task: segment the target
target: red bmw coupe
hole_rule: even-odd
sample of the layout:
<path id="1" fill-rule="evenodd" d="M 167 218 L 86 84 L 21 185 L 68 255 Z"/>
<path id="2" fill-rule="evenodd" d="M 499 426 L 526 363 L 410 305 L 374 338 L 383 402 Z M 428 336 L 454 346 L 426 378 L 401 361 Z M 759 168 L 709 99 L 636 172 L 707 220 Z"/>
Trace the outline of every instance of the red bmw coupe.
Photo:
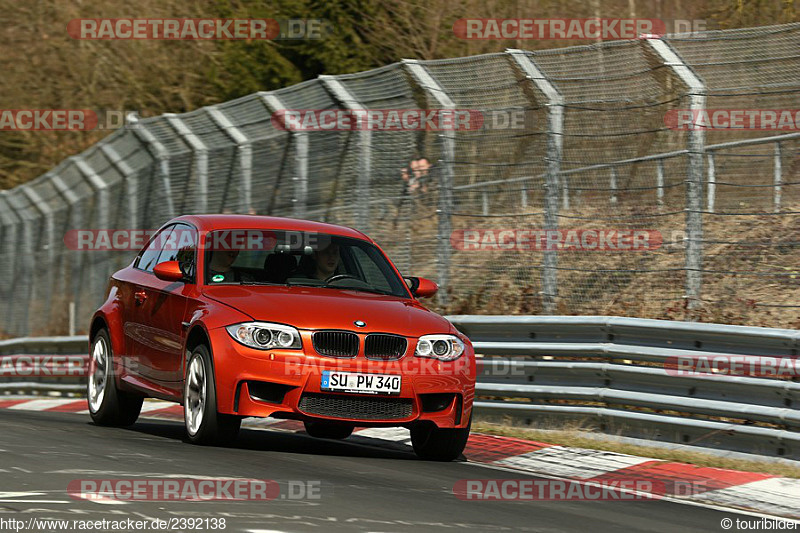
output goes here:
<path id="1" fill-rule="evenodd" d="M 422 306 L 416 298 L 434 296 L 438 286 L 423 278 L 403 278 L 381 249 L 363 233 L 341 226 L 283 218 L 231 215 L 205 215 L 176 217 L 156 232 L 130 265 L 112 275 L 105 301 L 92 317 L 90 329 L 89 410 L 94 423 L 105 425 L 133 425 L 147 396 L 182 403 L 186 430 L 192 443 L 221 444 L 235 440 L 243 417 L 273 417 L 302 420 L 309 436 L 340 439 L 348 437 L 356 426 L 402 426 L 410 429 L 414 452 L 423 459 L 452 460 L 461 455 L 469 433 L 476 375 L 473 345 L 448 320 Z"/>

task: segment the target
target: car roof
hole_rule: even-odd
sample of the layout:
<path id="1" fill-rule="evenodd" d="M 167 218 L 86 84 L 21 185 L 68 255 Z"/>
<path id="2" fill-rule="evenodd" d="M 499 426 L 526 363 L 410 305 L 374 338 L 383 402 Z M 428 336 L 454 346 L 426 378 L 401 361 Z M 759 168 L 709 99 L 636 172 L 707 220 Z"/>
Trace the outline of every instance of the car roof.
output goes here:
<path id="1" fill-rule="evenodd" d="M 194 225 L 201 233 L 218 230 L 253 229 L 266 230 L 290 230 L 322 233 L 355 238 L 372 242 L 370 238 L 361 232 L 345 226 L 291 218 L 251 215 L 221 214 L 205 214 L 201 215 L 186 215 L 175 218 L 169 222 L 183 221 Z"/>

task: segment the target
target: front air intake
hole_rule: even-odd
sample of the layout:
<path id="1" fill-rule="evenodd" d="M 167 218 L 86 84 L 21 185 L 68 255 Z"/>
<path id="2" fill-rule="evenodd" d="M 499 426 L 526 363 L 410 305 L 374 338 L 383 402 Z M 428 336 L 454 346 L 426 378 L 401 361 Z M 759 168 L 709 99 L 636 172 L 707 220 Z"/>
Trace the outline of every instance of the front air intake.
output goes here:
<path id="1" fill-rule="evenodd" d="M 321 355 L 335 357 L 353 357 L 357 355 L 359 350 L 359 341 L 358 337 L 355 333 L 344 331 L 332 330 L 330 331 L 321 331 L 315 332 L 312 336 L 312 341 L 315 351 Z"/>

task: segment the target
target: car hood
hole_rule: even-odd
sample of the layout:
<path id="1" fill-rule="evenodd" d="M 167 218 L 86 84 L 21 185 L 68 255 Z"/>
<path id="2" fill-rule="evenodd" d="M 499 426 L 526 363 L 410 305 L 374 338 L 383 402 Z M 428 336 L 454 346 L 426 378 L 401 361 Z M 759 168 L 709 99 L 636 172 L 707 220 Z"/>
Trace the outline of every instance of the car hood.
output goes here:
<path id="1" fill-rule="evenodd" d="M 339 329 L 369 332 L 393 333 L 408 336 L 417 336 L 434 333 L 451 333 L 456 332 L 449 321 L 424 307 L 414 300 L 344 289 L 303 287 L 218 285 L 203 287 L 203 295 L 251 316 L 254 320 L 292 325 L 300 329 Z M 354 324 L 355 320 L 367 323 L 365 327 L 357 328 Z"/>

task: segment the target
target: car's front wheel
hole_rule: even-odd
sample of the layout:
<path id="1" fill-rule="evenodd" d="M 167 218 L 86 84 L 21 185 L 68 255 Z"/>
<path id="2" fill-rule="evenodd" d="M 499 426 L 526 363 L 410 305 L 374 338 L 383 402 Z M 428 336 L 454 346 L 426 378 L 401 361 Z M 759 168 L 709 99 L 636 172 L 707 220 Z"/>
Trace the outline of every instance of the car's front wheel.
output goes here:
<path id="1" fill-rule="evenodd" d="M 306 421 L 304 422 L 306 433 L 309 435 L 316 438 L 321 438 L 341 440 L 350 436 L 355 428 L 352 425 L 319 421 Z"/>
<path id="2" fill-rule="evenodd" d="M 143 401 L 143 396 L 119 390 L 116 385 L 113 356 L 108 330 L 102 329 L 96 333 L 92 340 L 89 364 L 89 374 L 87 382 L 87 396 L 90 415 L 95 424 L 106 426 L 128 426 L 134 424 L 140 413 Z"/>
<path id="3" fill-rule="evenodd" d="M 188 361 L 184 386 L 184 415 L 186 431 L 190 441 L 196 444 L 220 445 L 229 443 L 234 441 L 238 435 L 241 423 L 241 417 L 217 413 L 216 389 L 210 353 L 207 347 L 201 345 L 194 349 Z"/>
<path id="4" fill-rule="evenodd" d="M 411 439 L 413 448 L 417 456 L 422 459 L 440 461 L 451 461 L 460 457 L 464 450 L 468 439 L 472 420 L 471 415 L 469 422 L 465 428 L 439 428 L 431 423 L 418 424 L 411 428 Z"/>

